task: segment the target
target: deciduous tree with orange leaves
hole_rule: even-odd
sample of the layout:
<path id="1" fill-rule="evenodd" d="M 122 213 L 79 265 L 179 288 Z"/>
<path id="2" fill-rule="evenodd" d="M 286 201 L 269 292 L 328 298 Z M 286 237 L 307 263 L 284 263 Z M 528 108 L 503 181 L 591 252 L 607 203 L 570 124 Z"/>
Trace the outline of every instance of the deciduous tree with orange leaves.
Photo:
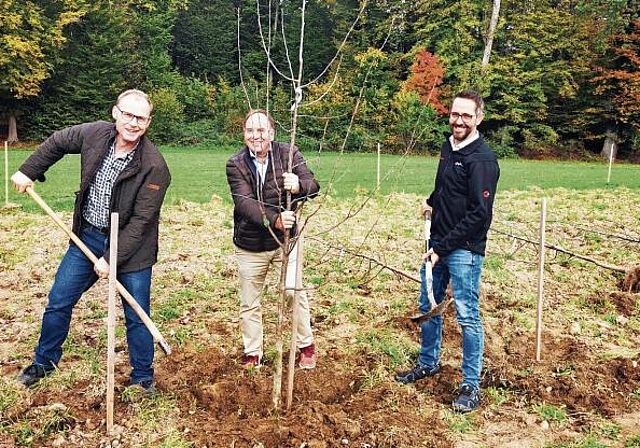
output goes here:
<path id="1" fill-rule="evenodd" d="M 640 131 L 640 19 L 632 22 L 628 33 L 615 35 L 611 47 L 613 55 L 610 67 L 598 67 L 599 74 L 593 79 L 597 84 L 596 93 L 602 96 L 608 96 L 611 101 L 616 119 L 633 127 L 636 131 Z"/>
<path id="2" fill-rule="evenodd" d="M 439 97 L 440 93 L 439 87 L 442 83 L 444 75 L 444 69 L 440 63 L 439 58 L 424 49 L 417 54 L 411 67 L 409 76 L 404 87 L 407 91 L 416 92 L 423 103 L 432 105 L 439 114 L 447 114 L 447 108 L 441 102 Z"/>

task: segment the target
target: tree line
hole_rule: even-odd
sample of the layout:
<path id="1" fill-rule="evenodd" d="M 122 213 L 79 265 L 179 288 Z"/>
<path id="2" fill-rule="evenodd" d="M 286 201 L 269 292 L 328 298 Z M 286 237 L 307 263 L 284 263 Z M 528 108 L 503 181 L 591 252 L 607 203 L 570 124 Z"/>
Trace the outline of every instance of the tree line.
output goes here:
<path id="1" fill-rule="evenodd" d="M 286 139 L 294 93 L 291 82 L 302 66 L 304 88 L 300 91 L 296 143 L 308 150 L 369 151 L 380 144 L 386 152 L 437 151 L 447 126 L 447 105 L 456 90 L 475 88 L 485 96 L 487 107 L 483 131 L 499 156 L 547 157 L 552 156 L 590 157 L 616 148 L 617 157 L 640 161 L 640 0 L 277 0 L 0 0 L 0 133 L 10 140 L 38 141 L 61 127 L 93 119 L 108 119 L 113 100 L 123 89 L 135 87 L 149 92 L 155 105 L 151 136 L 158 142 L 185 144 L 238 144 L 240 125 L 248 107 L 269 109 L 278 120 L 280 139 Z"/>

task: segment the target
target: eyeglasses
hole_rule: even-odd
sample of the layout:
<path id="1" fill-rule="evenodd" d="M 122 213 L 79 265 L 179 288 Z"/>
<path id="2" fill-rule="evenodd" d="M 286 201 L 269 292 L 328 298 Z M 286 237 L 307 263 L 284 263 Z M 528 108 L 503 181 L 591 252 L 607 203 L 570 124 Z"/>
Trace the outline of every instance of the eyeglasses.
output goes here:
<path id="1" fill-rule="evenodd" d="M 135 118 L 137 122 L 137 124 L 142 126 L 146 126 L 150 123 L 151 119 L 151 117 L 139 116 L 126 111 L 124 111 L 117 106 L 115 106 L 120 112 L 123 119 L 125 123 L 127 123 L 131 122 Z"/>
<path id="2" fill-rule="evenodd" d="M 462 118 L 462 121 L 467 124 L 471 122 L 474 117 L 476 117 L 475 113 L 474 115 L 466 113 L 451 112 L 450 115 L 450 119 L 454 122 L 458 120 L 458 118 Z"/>

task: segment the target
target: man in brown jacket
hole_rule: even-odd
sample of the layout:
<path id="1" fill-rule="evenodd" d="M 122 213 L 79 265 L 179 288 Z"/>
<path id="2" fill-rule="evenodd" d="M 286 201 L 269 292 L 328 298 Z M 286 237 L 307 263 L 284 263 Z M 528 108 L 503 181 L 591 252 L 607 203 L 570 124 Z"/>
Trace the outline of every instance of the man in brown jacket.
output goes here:
<path id="1" fill-rule="evenodd" d="M 234 231 L 233 238 L 239 273 L 240 291 L 240 315 L 244 347 L 243 368 L 260 368 L 263 354 L 263 330 L 260 298 L 269 267 L 273 265 L 279 278 L 282 259 L 281 245 L 286 231 L 295 232 L 295 210 L 305 199 L 316 196 L 320 188 L 299 150 L 284 143 L 274 142 L 275 123 L 265 110 L 252 110 L 246 117 L 243 125 L 245 146 L 229 159 L 225 168 L 234 203 Z M 315 346 L 311 329 L 309 305 L 307 295 L 302 291 L 298 296 L 300 314 L 297 329 L 297 345 L 300 349 L 299 367 L 312 370 L 316 364 Z M 292 194 L 292 210 L 285 210 L 286 191 Z M 287 172 L 288 160 L 292 152 L 292 172 Z"/>
<path id="2" fill-rule="evenodd" d="M 112 109 L 113 123 L 101 121 L 76 125 L 54 133 L 26 160 L 12 178 L 15 188 L 22 193 L 37 180 L 44 181 L 44 173 L 66 154 L 80 154 L 81 175 L 80 188 L 76 195 L 72 229 L 99 260 L 95 266 L 72 241 L 57 271 L 42 320 L 42 328 L 33 363 L 22 371 L 18 378 L 28 388 L 55 370 L 62 355 L 62 345 L 68 335 L 73 308 L 83 293 L 100 278 L 107 278 L 109 274 L 109 235 L 110 213 L 119 212 L 118 281 L 127 289 L 145 312 L 150 314 L 150 292 L 152 267 L 157 260 L 159 216 L 164 197 L 171 180 L 168 168 L 162 155 L 144 135 L 151 121 L 152 103 L 144 92 L 132 89 L 121 93 Z M 153 374 L 154 342 L 151 333 L 130 306 L 123 300 L 130 363 L 132 367 L 130 382 L 153 392 Z"/>

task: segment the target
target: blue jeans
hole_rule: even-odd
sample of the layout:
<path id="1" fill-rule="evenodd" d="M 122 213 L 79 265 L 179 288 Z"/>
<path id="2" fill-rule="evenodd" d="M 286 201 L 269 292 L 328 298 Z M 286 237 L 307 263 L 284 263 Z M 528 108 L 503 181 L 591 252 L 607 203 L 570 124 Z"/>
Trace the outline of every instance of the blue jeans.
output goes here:
<path id="1" fill-rule="evenodd" d="M 462 332 L 462 383 L 479 389 L 480 377 L 482 368 L 484 343 L 484 332 L 479 307 L 479 296 L 480 280 L 484 256 L 462 249 L 457 249 L 447 256 L 440 258 L 433 268 L 433 282 L 434 298 L 438 304 L 444 300 L 447 284 L 451 282 L 456 312 L 456 316 Z M 418 364 L 433 367 L 440 361 L 443 319 L 442 315 L 437 315 L 421 324 L 421 346 Z M 428 312 L 431 307 L 427 296 L 425 274 L 425 263 L 421 268 L 421 289 L 419 299 L 419 308 L 422 313 Z"/>
<path id="2" fill-rule="evenodd" d="M 49 294 L 49 299 L 43 315 L 41 333 L 35 352 L 34 362 L 48 368 L 58 364 L 62 354 L 62 346 L 69 332 L 71 318 L 73 309 L 83 293 L 91 287 L 98 279 L 93 269 L 94 265 L 73 242 L 63 258 L 56 274 L 54 282 Z M 123 299 L 129 357 L 132 370 L 130 379 L 133 384 L 153 379 L 154 340 L 151 334 L 132 308 Z M 140 271 L 118 274 L 117 279 L 134 298 L 146 313 L 150 312 L 151 267 Z M 102 256 L 108 246 L 108 237 L 90 228 L 81 230 L 80 238 L 91 251 L 98 257 Z"/>

